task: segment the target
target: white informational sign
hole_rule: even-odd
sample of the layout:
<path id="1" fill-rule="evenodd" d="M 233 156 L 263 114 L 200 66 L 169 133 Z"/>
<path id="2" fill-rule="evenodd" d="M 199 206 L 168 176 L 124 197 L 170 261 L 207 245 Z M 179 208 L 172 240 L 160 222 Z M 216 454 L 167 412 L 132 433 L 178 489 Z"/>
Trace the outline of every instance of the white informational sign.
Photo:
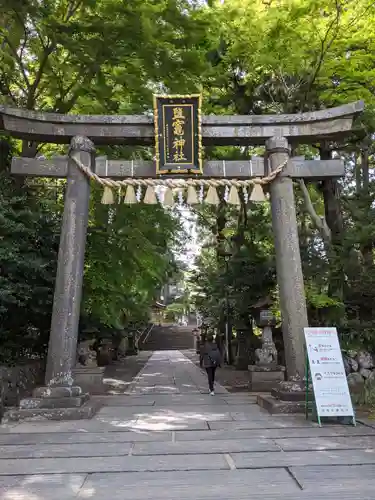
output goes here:
<path id="1" fill-rule="evenodd" d="M 354 413 L 341 352 L 339 341 L 336 328 L 304 328 L 304 332 L 314 392 L 317 411 L 320 417 L 354 416 Z"/>

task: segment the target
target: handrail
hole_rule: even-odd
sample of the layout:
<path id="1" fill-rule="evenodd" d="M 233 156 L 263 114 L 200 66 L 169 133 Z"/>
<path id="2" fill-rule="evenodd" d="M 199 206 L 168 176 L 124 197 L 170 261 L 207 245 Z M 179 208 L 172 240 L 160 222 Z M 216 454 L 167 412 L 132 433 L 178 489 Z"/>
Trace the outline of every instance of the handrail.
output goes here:
<path id="1" fill-rule="evenodd" d="M 140 347 L 140 343 L 143 345 L 147 340 L 152 330 L 155 325 L 153 322 L 150 327 L 149 323 L 145 328 L 144 330 L 137 330 L 137 332 L 135 338 L 136 347 L 139 349 Z M 145 337 L 141 340 L 143 335 L 146 333 L 144 332 L 147 332 Z"/>

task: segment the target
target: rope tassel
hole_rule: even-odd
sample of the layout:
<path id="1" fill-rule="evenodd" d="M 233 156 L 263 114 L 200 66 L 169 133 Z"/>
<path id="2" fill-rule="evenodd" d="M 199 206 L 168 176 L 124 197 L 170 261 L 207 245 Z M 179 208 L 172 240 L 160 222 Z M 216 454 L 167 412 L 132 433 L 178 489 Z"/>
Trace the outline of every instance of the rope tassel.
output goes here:
<path id="1" fill-rule="evenodd" d="M 133 204 L 137 203 L 137 200 L 135 192 L 133 185 L 128 185 L 126 191 L 126 193 L 124 201 L 125 204 Z"/>
<path id="2" fill-rule="evenodd" d="M 143 202 L 146 204 L 157 204 L 157 200 L 154 187 L 152 186 L 148 186 L 146 190 L 146 191 Z"/>
<path id="3" fill-rule="evenodd" d="M 237 188 L 235 187 L 237 186 L 232 185 L 229 193 L 228 200 L 228 204 L 234 205 L 236 206 L 240 206 L 241 204 Z"/>
<path id="4" fill-rule="evenodd" d="M 266 200 L 266 198 L 263 191 L 262 185 L 259 183 L 255 183 L 250 197 L 250 201 L 255 202 L 265 202 Z"/>
<path id="5" fill-rule="evenodd" d="M 101 200 L 101 203 L 106 205 L 113 204 L 114 204 L 114 196 L 111 188 L 105 185 L 103 193 Z"/>
<path id="6" fill-rule="evenodd" d="M 205 203 L 213 205 L 219 205 L 220 202 L 219 197 L 217 192 L 216 187 L 210 185 L 205 199 Z"/>
<path id="7" fill-rule="evenodd" d="M 187 204 L 190 205 L 194 205 L 199 204 L 199 202 L 196 190 L 195 190 L 194 186 L 189 185 L 188 187 L 187 194 Z"/>
<path id="8" fill-rule="evenodd" d="M 174 204 L 174 195 L 172 189 L 169 188 L 168 187 L 164 193 L 163 205 L 168 206 L 173 206 Z"/>

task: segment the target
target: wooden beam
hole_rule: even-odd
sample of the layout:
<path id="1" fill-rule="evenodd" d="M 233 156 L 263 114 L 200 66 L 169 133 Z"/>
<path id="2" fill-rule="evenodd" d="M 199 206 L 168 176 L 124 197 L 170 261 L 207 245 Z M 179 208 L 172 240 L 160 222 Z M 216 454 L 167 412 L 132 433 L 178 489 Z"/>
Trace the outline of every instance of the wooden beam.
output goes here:
<path id="1" fill-rule="evenodd" d="M 260 177 L 264 177 L 264 159 L 260 157 L 254 157 L 250 160 L 228 161 L 208 161 L 204 163 L 203 178 L 236 178 L 240 179 Z M 340 177 L 344 175 L 344 164 L 342 160 L 305 160 L 300 157 L 291 158 L 288 165 L 281 175 L 294 178 L 319 179 L 330 177 Z M 109 160 L 99 156 L 96 160 L 96 172 L 99 176 L 120 179 L 131 177 L 140 178 L 149 178 L 164 177 L 156 175 L 154 162 L 119 160 Z M 39 177 L 53 177 L 64 178 L 67 174 L 68 157 L 60 156 L 48 160 L 44 159 L 16 157 L 12 159 L 11 172 L 16 175 Z M 186 175 L 180 177 L 192 177 Z"/>
<path id="2" fill-rule="evenodd" d="M 13 157 L 11 165 L 11 174 L 34 177 L 57 178 L 62 178 L 67 177 L 68 165 L 68 156 L 57 156 L 50 159 L 31 158 L 21 157 Z"/>
<path id="3" fill-rule="evenodd" d="M 361 100 L 344 106 L 314 112 L 297 114 L 276 115 L 202 116 L 202 136 L 204 145 L 239 145 L 264 144 L 267 139 L 273 136 L 284 136 L 292 143 L 313 141 L 343 136 L 351 131 L 354 117 L 363 111 L 364 105 Z M 97 145 L 115 144 L 154 145 L 154 128 L 152 116 L 138 115 L 131 116 L 121 115 L 69 115 L 35 112 L 22 109 L 0 106 L 0 128 L 17 138 L 44 143 L 70 143 L 72 137 L 78 135 L 87 136 Z"/>

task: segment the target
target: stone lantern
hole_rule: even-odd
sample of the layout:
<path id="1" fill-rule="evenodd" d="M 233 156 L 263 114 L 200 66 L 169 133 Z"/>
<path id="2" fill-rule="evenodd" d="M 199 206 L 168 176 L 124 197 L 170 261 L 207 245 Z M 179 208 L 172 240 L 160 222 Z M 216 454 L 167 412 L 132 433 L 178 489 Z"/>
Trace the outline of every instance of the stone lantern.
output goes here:
<path id="1" fill-rule="evenodd" d="M 270 309 L 261 309 L 255 319 L 257 327 L 262 328 L 262 347 L 255 350 L 255 365 L 249 365 L 248 367 L 250 374 L 250 380 L 249 384 L 250 390 L 257 391 L 269 391 L 275 387 L 275 385 L 284 380 L 285 374 L 285 367 L 279 366 L 277 362 L 278 354 L 272 336 L 272 327 L 276 326 L 277 322 L 276 318 Z"/>

